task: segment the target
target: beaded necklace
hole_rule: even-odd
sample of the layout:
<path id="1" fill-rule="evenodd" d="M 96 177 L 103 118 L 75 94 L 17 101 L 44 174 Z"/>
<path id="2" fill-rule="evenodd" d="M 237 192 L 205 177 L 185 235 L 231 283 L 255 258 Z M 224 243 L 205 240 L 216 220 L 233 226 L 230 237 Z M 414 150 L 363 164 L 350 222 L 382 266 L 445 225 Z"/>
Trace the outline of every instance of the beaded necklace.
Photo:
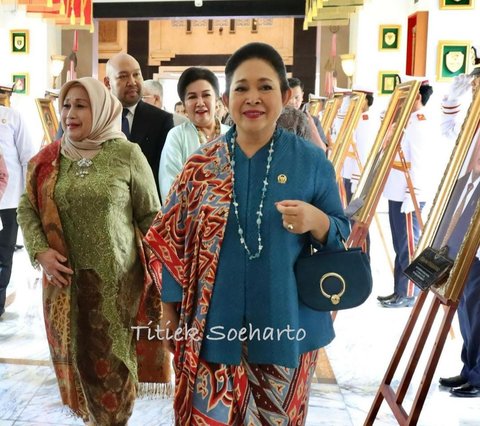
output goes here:
<path id="1" fill-rule="evenodd" d="M 221 131 L 221 125 L 219 120 L 215 118 L 215 127 L 214 132 L 210 137 L 200 128 L 196 126 L 195 126 L 197 130 L 199 138 L 199 141 L 201 145 L 214 139 L 220 135 Z"/>
<path id="2" fill-rule="evenodd" d="M 231 144 L 230 163 L 232 171 L 232 189 L 234 212 L 236 217 L 240 242 L 248 255 L 248 260 L 253 260 L 259 258 L 263 248 L 262 241 L 261 231 L 263 204 L 266 196 L 268 184 L 268 178 L 271 166 L 271 162 L 273 157 L 274 148 L 274 143 L 276 139 L 276 135 L 277 131 L 275 131 L 271 138 L 269 147 L 265 176 L 263 180 L 263 184 L 259 206 L 256 213 L 257 236 L 258 246 L 257 252 L 253 254 L 247 245 L 245 240 L 244 231 L 240 223 L 237 198 L 235 190 L 235 152 L 236 132 L 234 132 L 231 138 Z"/>

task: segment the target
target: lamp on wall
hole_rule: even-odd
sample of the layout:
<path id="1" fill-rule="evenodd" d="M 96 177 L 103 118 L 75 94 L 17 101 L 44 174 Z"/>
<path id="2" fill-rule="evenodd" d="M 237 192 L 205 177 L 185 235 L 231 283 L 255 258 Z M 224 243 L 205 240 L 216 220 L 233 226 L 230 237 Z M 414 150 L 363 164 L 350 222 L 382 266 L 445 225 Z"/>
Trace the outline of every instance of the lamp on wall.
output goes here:
<path id="1" fill-rule="evenodd" d="M 348 78 L 348 88 L 351 88 L 352 84 L 352 78 L 354 74 L 355 70 L 355 54 L 342 54 L 344 55 L 340 55 L 342 68 L 345 74 Z"/>
<path id="2" fill-rule="evenodd" d="M 57 79 L 60 75 L 63 70 L 66 57 L 67 56 L 61 55 L 51 55 L 51 70 L 53 78 L 53 88 L 55 89 L 56 87 Z"/>

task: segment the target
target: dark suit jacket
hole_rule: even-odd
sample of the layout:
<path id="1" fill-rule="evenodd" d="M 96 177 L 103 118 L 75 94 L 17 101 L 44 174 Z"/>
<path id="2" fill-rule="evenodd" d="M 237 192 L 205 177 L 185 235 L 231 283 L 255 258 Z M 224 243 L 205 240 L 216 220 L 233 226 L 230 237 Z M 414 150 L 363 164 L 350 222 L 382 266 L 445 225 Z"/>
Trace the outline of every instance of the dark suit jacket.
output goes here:
<path id="1" fill-rule="evenodd" d="M 480 185 L 477 186 L 458 221 L 456 226 L 447 242 L 449 249 L 448 256 L 453 259 L 455 259 L 466 234 L 480 196 Z M 448 205 L 435 238 L 433 246 L 435 248 L 440 248 L 441 245 L 453 215 L 457 207 L 464 189 L 467 184 L 470 177 L 470 173 L 463 176 L 457 180 Z"/>
<path id="2" fill-rule="evenodd" d="M 152 170 L 159 195 L 159 184 L 158 175 L 160 158 L 163 147 L 168 133 L 173 126 L 173 115 L 156 107 L 146 103 L 140 100 L 136 107 L 129 140 L 139 144 Z"/>

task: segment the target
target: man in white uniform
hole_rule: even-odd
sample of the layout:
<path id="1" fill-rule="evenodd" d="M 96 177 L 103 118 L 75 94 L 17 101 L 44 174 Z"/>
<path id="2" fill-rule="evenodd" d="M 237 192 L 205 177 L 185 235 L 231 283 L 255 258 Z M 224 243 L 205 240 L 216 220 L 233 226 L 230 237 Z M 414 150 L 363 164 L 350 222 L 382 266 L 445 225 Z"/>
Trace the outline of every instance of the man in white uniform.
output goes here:
<path id="1" fill-rule="evenodd" d="M 380 124 L 379 120 L 372 116 L 369 111 L 374 101 L 373 92 L 367 89 L 359 87 L 354 87 L 352 91 L 365 93 L 365 99 L 362 108 L 362 112 L 357 127 L 354 132 L 353 138 L 362 168 L 364 167 L 371 149 L 375 141 L 379 128 Z M 353 157 L 354 153 L 353 149 L 350 149 L 349 154 L 345 160 L 342 175 L 347 197 L 347 202 L 349 203 L 352 195 L 357 187 L 361 172 L 358 165 L 357 160 Z"/>
<path id="2" fill-rule="evenodd" d="M 377 297 L 383 307 L 390 308 L 413 306 L 418 289 L 414 285 L 403 273 L 413 256 L 420 232 L 419 226 L 415 212 L 414 205 L 399 156 L 395 158 L 382 195 L 388 200 L 389 208 L 389 218 L 393 244 L 395 253 L 394 276 L 394 290 L 391 295 Z M 431 131 L 423 109 L 434 90 L 427 82 L 422 82 L 401 142 L 401 146 L 406 162 L 420 210 L 422 209 L 427 198 L 426 190 L 429 181 L 428 172 L 429 159 L 434 148 Z"/>
<path id="3" fill-rule="evenodd" d="M 35 150 L 20 113 L 10 108 L 0 106 L 0 143 L 9 176 L 7 186 L 4 194 L 0 201 L 0 216 L 3 228 L 0 232 L 0 316 L 5 312 L 6 292 L 11 276 L 13 255 L 17 238 L 18 226 L 16 218 L 16 212 L 20 197 L 24 190 L 28 160 L 35 154 Z"/>

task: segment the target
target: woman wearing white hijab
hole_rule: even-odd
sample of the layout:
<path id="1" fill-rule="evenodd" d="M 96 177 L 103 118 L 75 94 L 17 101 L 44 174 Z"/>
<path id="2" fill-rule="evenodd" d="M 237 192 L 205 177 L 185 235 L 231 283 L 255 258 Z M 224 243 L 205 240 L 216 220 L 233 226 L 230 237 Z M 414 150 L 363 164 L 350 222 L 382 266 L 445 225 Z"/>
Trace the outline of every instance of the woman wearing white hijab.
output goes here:
<path id="1" fill-rule="evenodd" d="M 144 274 L 136 240 L 136 229 L 145 233 L 160 206 L 152 172 L 138 145 L 128 142 L 121 131 L 121 104 L 98 80 L 88 77 L 66 83 L 60 93 L 61 121 L 64 132 L 62 139 L 45 147 L 29 163 L 26 192 L 23 196 L 18 211 L 18 218 L 31 260 L 43 267 L 44 289 L 43 295 L 45 321 L 51 354 L 63 402 L 77 415 L 96 425 L 126 425 L 132 411 L 136 394 L 137 362 L 132 331 L 144 285 Z"/>

